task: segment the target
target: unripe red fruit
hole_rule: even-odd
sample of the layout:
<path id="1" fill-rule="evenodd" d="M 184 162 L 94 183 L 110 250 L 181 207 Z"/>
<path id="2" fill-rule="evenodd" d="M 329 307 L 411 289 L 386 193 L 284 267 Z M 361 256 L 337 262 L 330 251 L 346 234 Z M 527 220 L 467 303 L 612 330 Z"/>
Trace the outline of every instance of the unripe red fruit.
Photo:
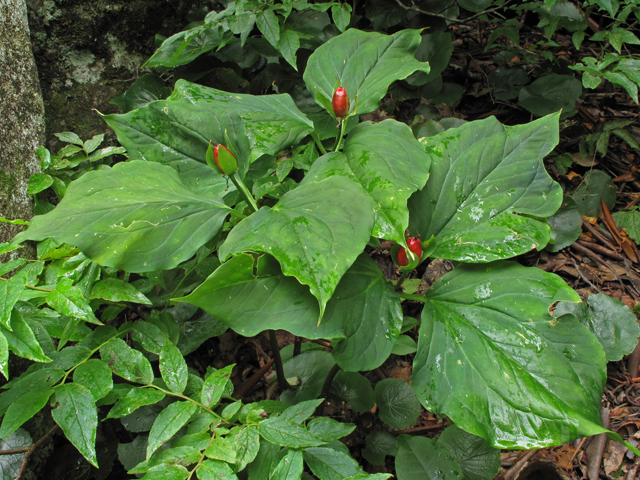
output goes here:
<path id="1" fill-rule="evenodd" d="M 339 86 L 334 93 L 332 101 L 332 106 L 334 113 L 337 118 L 343 118 L 347 116 L 349 112 L 350 106 L 349 98 L 345 88 Z"/>
<path id="2" fill-rule="evenodd" d="M 421 259 L 422 249 L 422 244 L 417 237 L 411 237 L 407 240 L 407 244 L 411 252 L 417 255 L 419 260 Z M 406 251 L 404 247 L 400 247 L 398 254 L 398 264 L 403 267 L 409 265 L 409 260 Z"/>
<path id="3" fill-rule="evenodd" d="M 214 160 L 219 170 L 224 174 L 228 175 L 232 174 L 236 172 L 238 168 L 237 163 L 233 155 L 225 146 L 221 144 L 217 144 L 213 149 L 213 154 Z M 218 149 L 222 147 L 223 151 L 221 153 Z M 222 166 L 220 161 L 223 161 Z"/>

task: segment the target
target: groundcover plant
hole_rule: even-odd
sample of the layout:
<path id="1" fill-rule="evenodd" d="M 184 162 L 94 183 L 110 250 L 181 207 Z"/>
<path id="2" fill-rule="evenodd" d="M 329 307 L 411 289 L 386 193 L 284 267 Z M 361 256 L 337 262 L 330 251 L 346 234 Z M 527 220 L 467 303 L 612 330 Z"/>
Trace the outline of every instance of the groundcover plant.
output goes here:
<path id="1" fill-rule="evenodd" d="M 325 380 L 357 411 L 371 409 L 375 398 L 383 422 L 400 429 L 414 424 L 423 407 L 456 423 L 441 441 L 401 435 L 395 447 L 397 478 L 474 478 L 459 446 L 481 441 L 495 464 L 492 448 L 534 448 L 565 443 L 575 438 L 602 433 L 623 440 L 602 426 L 599 413 L 607 358 L 598 339 L 572 315 L 553 316 L 555 302 L 579 302 L 579 297 L 559 276 L 507 260 L 548 244 L 551 230 L 546 220 L 561 207 L 563 191 L 546 173 L 542 161 L 558 142 L 559 112 L 520 126 L 503 126 L 494 117 L 468 123 L 417 141 L 408 125 L 392 120 L 358 123 L 358 116 L 376 110 L 391 83 L 430 68 L 413 55 L 420 42 L 420 30 L 402 30 L 390 36 L 351 29 L 319 46 L 309 59 L 304 74 L 305 86 L 331 122 L 312 122 L 287 94 L 259 96 L 226 92 L 179 80 L 171 96 L 121 115 L 103 116 L 127 152 L 128 161 L 91 171 L 70 184 L 57 208 L 34 219 L 5 251 L 26 240 L 39 240 L 39 258 L 2 283 L 0 348 L 5 377 L 9 349 L 37 363 L 0 393 L 1 437 L 6 438 L 50 401 L 55 421 L 87 460 L 96 466 L 97 406 L 112 405 L 107 418 L 121 418 L 153 405 L 155 418 L 148 435 L 135 438 L 141 457 L 126 468 L 150 478 L 229 478 L 247 471 L 250 478 L 301 478 L 305 464 L 318 478 L 389 478 L 388 474 L 366 475 L 339 440 L 356 427 L 325 417 L 313 418 Z M 208 372 L 204 379 L 188 370 L 184 357 L 206 339 L 228 329 L 247 336 L 281 328 L 303 338 L 331 340 L 331 351 L 305 349 L 297 363 L 309 366 L 305 376 L 292 364 L 279 380 L 299 376 L 300 384 L 281 393 L 281 402 L 267 401 L 245 405 L 231 397 L 230 366 Z M 413 323 L 403 316 L 402 300 L 423 303 L 411 386 L 394 378 L 372 387 L 360 373 L 380 367 Z M 448 259 L 456 265 L 423 295 L 405 292 L 402 281 L 421 261 Z M 383 239 L 397 242 L 391 254 L 404 275 L 395 284 L 387 280 L 365 249 Z M 137 303 L 143 319 L 110 326 L 126 303 Z M 294 168 L 305 174 L 298 183 L 289 174 Z M 497 472 L 490 466 L 479 478 L 491 478 Z M 277 157 L 286 148 L 294 154 Z"/>

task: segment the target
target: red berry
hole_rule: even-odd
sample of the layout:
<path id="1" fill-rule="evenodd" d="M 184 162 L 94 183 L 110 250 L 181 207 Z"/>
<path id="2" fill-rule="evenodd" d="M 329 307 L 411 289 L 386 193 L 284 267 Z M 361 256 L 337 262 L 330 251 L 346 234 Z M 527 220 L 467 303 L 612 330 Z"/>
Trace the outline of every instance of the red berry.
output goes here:
<path id="1" fill-rule="evenodd" d="M 334 93 L 332 101 L 332 107 L 335 114 L 337 118 L 343 118 L 347 116 L 349 112 L 350 106 L 349 98 L 347 92 L 343 87 L 338 87 Z"/>
<path id="2" fill-rule="evenodd" d="M 422 244 L 420 240 L 416 237 L 411 237 L 407 240 L 407 244 L 411 252 L 417 255 L 419 260 L 421 259 L 422 249 Z M 398 264 L 403 267 L 409 265 L 409 260 L 406 251 L 404 247 L 400 247 L 398 254 Z"/>

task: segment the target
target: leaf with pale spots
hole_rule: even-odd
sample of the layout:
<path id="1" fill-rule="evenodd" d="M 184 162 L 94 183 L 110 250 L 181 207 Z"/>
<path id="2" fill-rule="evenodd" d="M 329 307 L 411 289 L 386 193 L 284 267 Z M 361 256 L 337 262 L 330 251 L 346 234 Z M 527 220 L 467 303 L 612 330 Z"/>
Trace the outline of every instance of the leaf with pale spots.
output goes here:
<path id="1" fill-rule="evenodd" d="M 494 117 L 465 124 L 461 126 L 421 140 L 432 161 L 429 180 L 425 188 L 413 195 L 409 200 L 410 230 L 425 239 L 435 236 L 437 242 L 432 257 L 471 262 L 486 262 L 509 258 L 536 249 L 541 249 L 548 243 L 550 228 L 547 222 L 534 217 L 549 217 L 557 211 L 562 202 L 563 190 L 546 172 L 542 160 L 558 143 L 558 114 L 553 114 L 527 124 L 510 127 L 501 125 Z"/>
<path id="2" fill-rule="evenodd" d="M 268 253 L 278 260 L 285 275 L 296 277 L 299 282 L 310 287 L 310 291 L 319 301 L 321 317 L 328 302 L 343 275 L 356 259 L 369 240 L 374 222 L 373 205 L 363 188 L 348 178 L 334 176 L 327 179 L 302 185 L 284 195 L 273 208 L 263 207 L 249 218 L 243 220 L 231 231 L 224 244 L 220 247 L 219 256 L 223 261 L 242 251 L 256 251 Z"/>
<path id="3" fill-rule="evenodd" d="M 314 163 L 304 181 L 308 183 L 336 175 L 346 176 L 361 184 L 376 206 L 375 223 L 372 236 L 389 239 L 404 243 L 405 239 L 404 233 L 409 223 L 409 211 L 406 203 L 412 193 L 423 188 L 428 179 L 431 159 L 406 125 L 394 120 L 386 120 L 380 123 L 374 124 L 364 122 L 351 131 L 345 145 L 345 153 L 331 153 L 323 156 Z"/>
<path id="4" fill-rule="evenodd" d="M 482 437 L 497 448 L 537 448 L 567 443 L 573 439 L 605 432 L 600 420 L 600 402 L 606 376 L 606 364 L 604 351 L 597 339 L 580 322 L 570 315 L 557 319 L 550 315 L 549 308 L 556 301 L 580 301 L 579 297 L 560 277 L 537 268 L 522 266 L 514 262 L 499 261 L 482 265 L 460 265 L 439 279 L 427 293 L 412 377 L 412 385 L 423 405 L 431 412 L 448 416 L 460 428 Z"/>
<path id="5" fill-rule="evenodd" d="M 115 267 L 131 272 L 141 272 L 173 268 L 190 257 L 219 231 L 230 209 L 220 200 L 195 194 L 183 184 L 178 175 L 172 168 L 151 162 L 132 161 L 117 164 L 111 169 L 90 172 L 73 182 L 67 190 L 64 198 L 55 209 L 47 214 L 34 217 L 28 230 L 19 234 L 14 241 L 41 240 L 49 237 L 60 243 L 65 242 L 75 245 L 81 249 L 85 255 L 101 265 Z"/>

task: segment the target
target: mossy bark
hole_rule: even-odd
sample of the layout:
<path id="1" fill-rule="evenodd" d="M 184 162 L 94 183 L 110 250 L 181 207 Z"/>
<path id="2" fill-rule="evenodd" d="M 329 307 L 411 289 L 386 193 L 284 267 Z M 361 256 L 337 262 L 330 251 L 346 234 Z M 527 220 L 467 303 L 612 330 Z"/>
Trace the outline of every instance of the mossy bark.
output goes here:
<path id="1" fill-rule="evenodd" d="M 36 148 L 44 142 L 44 110 L 36 66 L 32 52 L 25 0 L 4 0 L 0 5 L 0 85 L 0 133 L 0 212 L 0 217 L 29 219 L 33 216 L 32 202 L 27 192 L 27 185 L 30 176 L 39 170 L 39 163 L 35 153 Z M 23 228 L 0 222 L 0 243 L 8 241 Z"/>

